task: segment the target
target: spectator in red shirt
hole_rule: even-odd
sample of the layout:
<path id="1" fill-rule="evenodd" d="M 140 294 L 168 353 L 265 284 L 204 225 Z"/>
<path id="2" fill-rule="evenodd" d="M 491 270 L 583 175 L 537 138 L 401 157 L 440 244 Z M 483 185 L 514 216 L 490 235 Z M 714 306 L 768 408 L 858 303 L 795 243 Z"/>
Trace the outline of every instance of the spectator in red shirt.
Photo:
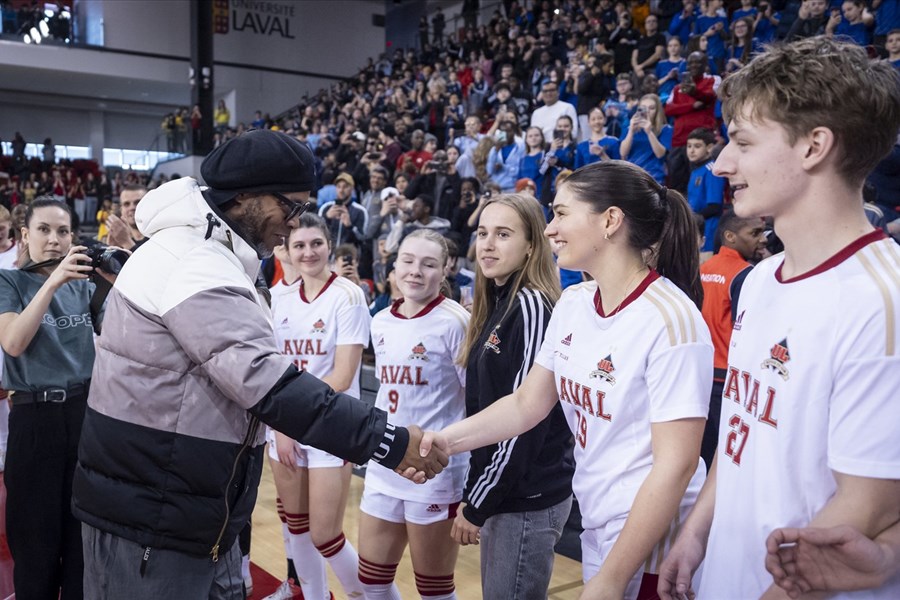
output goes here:
<path id="1" fill-rule="evenodd" d="M 422 165 L 431 160 L 432 154 L 423 150 L 423 146 L 425 141 L 425 133 L 420 129 L 415 129 L 411 136 L 411 143 L 412 149 L 399 157 L 397 161 L 397 171 L 406 173 L 411 177 L 415 176 L 421 169 Z"/>
<path id="2" fill-rule="evenodd" d="M 704 53 L 699 51 L 689 54 L 687 61 L 687 78 L 674 89 L 665 106 L 666 117 L 674 118 L 674 128 L 671 151 L 669 157 L 669 186 L 685 194 L 690 174 L 690 166 L 685 149 L 689 133 L 698 127 L 716 130 L 716 120 L 714 112 L 717 97 L 716 91 L 721 80 L 716 76 L 706 74 L 708 59 Z"/>

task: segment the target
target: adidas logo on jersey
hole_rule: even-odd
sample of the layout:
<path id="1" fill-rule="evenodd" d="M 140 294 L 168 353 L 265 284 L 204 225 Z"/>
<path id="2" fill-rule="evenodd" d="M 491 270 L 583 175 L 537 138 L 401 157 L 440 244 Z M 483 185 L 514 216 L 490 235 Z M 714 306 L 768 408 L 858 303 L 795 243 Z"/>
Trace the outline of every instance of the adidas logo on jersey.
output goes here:
<path id="1" fill-rule="evenodd" d="M 790 360 L 790 355 L 786 338 L 775 344 L 770 350 L 770 357 L 761 363 L 761 368 L 767 368 L 777 373 L 786 382 L 789 378 L 789 372 L 785 366 Z"/>
<path id="2" fill-rule="evenodd" d="M 415 346 L 414 346 L 411 353 L 408 358 L 410 360 L 418 360 L 427 361 L 429 360 L 426 354 L 427 351 L 424 345 L 420 342 Z"/>
<path id="3" fill-rule="evenodd" d="M 742 326 L 742 321 L 745 311 L 741 311 L 737 317 L 734 323 L 733 328 L 734 331 L 740 331 Z"/>
<path id="4" fill-rule="evenodd" d="M 282 326 L 288 324 L 289 320 L 286 316 L 281 323 Z"/>
<path id="5" fill-rule="evenodd" d="M 569 333 L 566 337 L 561 340 L 561 344 L 566 346 L 570 346 L 571 344 L 573 334 Z"/>
<path id="6" fill-rule="evenodd" d="M 427 507 L 426 511 L 432 513 L 438 513 L 442 512 L 442 510 L 440 506 L 436 504 L 431 504 Z"/>
<path id="7" fill-rule="evenodd" d="M 603 379 L 612 385 L 615 385 L 616 379 L 611 375 L 615 370 L 610 353 L 607 357 L 606 357 L 597 363 L 597 369 L 591 372 L 589 376 L 591 379 L 595 378 L 599 378 Z"/>
<path id="8" fill-rule="evenodd" d="M 384 338 L 383 336 L 379 337 L 377 344 L 375 345 L 379 347 L 385 346 L 384 345 Z"/>
<path id="9" fill-rule="evenodd" d="M 325 324 L 322 319 L 318 319 L 313 325 L 310 333 L 320 333 L 325 334 Z"/>
<path id="10" fill-rule="evenodd" d="M 498 324 L 492 331 L 484 345 L 484 348 L 492 350 L 494 353 L 499 354 L 500 350 L 499 346 L 501 342 L 500 338 L 497 334 L 497 330 L 500 326 Z"/>

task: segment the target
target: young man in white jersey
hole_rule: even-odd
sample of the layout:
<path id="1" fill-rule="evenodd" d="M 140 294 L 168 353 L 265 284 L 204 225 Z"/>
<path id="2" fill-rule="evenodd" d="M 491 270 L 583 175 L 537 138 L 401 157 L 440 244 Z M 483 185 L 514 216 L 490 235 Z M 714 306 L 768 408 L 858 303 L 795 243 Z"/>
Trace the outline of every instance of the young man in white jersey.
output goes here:
<path id="1" fill-rule="evenodd" d="M 729 178 L 736 213 L 742 217 L 770 217 L 786 251 L 761 262 L 746 279 L 738 305 L 723 396 L 719 442 L 714 464 L 696 505 L 661 569 L 659 591 L 663 599 L 680 598 L 691 591 L 691 577 L 699 567 L 699 598 L 787 598 L 766 570 L 766 538 L 776 527 L 852 527 L 870 539 L 896 524 L 900 515 L 900 448 L 896 441 L 896 391 L 900 383 L 900 250 L 867 222 L 863 209 L 862 186 L 866 175 L 892 147 L 900 124 L 900 79 L 887 62 L 870 62 L 863 48 L 813 37 L 770 50 L 724 81 L 720 91 L 731 140 L 715 163 L 715 174 Z M 894 576 L 879 587 L 831 597 L 850 598 L 900 598 L 900 578 Z"/>

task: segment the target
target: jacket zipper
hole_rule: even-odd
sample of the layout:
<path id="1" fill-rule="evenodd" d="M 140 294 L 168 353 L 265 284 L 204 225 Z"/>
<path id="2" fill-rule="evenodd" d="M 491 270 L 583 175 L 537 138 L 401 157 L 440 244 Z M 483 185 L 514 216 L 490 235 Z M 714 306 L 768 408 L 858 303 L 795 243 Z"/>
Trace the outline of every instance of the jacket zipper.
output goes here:
<path id="1" fill-rule="evenodd" d="M 230 517 L 230 507 L 228 501 L 228 496 L 231 484 L 235 476 L 238 464 L 243 453 L 249 445 L 251 441 L 255 436 L 258 429 L 259 420 L 253 415 L 247 433 L 237 454 L 233 463 L 231 473 L 225 488 L 224 500 L 225 504 L 226 512 L 224 521 L 217 538 L 210 552 L 213 562 L 216 563 L 219 557 L 219 548 L 221 540 L 226 530 Z"/>

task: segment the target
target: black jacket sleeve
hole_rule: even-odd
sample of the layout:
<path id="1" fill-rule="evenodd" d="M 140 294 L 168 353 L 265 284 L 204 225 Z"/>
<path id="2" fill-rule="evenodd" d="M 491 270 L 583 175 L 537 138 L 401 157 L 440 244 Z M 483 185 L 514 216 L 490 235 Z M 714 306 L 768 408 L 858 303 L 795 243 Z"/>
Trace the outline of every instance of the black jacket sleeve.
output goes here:
<path id="1" fill-rule="evenodd" d="M 317 448 L 356 464 L 362 464 L 371 459 L 392 470 L 399 465 L 405 453 L 410 437 L 405 427 L 397 427 L 387 422 L 386 412 L 345 394 L 336 392 L 328 385 L 306 372 L 291 366 L 260 402 L 250 408 L 249 412 L 271 427 L 300 442 Z"/>
<path id="2" fill-rule="evenodd" d="M 480 526 L 491 516 L 499 512 L 498 508 L 512 489 L 519 485 L 542 448 L 551 423 L 549 415 L 532 430 L 488 448 L 488 452 L 472 453 L 464 497 L 467 504 L 463 511 L 465 518 L 475 525 Z M 478 393 L 483 397 L 482 403 L 484 407 L 512 392 L 522 384 L 540 349 L 551 312 L 540 294 L 532 290 L 524 289 L 518 294 L 516 312 L 507 317 L 509 326 L 504 327 L 503 353 L 509 357 L 508 369 L 492 370 L 489 382 L 480 377 Z"/>

